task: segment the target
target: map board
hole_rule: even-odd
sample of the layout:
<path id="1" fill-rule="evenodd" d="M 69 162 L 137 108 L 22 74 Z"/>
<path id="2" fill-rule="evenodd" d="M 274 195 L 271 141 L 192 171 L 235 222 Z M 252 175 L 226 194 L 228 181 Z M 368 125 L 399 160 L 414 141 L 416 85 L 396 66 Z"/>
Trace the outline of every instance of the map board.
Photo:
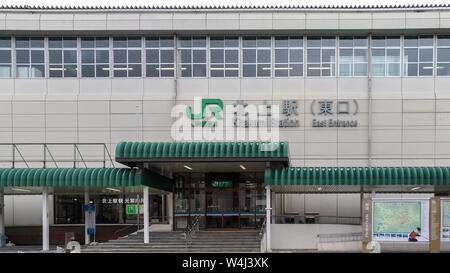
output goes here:
<path id="1" fill-rule="evenodd" d="M 428 241 L 429 235 L 429 200 L 390 199 L 378 200 L 374 198 L 372 206 L 372 236 L 373 240 L 384 241 L 408 241 L 408 237 L 411 232 L 417 228 L 421 228 L 421 235 L 417 239 L 420 241 Z"/>
<path id="2" fill-rule="evenodd" d="M 450 241 L 450 199 L 445 199 L 441 200 L 441 240 L 444 241 Z"/>

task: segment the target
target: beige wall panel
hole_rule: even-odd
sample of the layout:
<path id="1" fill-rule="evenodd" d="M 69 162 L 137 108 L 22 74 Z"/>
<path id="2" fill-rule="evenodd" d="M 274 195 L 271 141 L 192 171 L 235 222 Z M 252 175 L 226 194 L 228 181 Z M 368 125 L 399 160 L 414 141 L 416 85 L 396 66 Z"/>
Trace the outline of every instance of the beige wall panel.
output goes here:
<path id="1" fill-rule="evenodd" d="M 249 100 L 251 99 L 255 100 L 260 99 L 271 99 L 272 97 L 272 91 L 273 89 L 272 84 L 272 80 L 270 79 L 242 79 L 241 82 L 241 99 L 245 100 Z"/>
<path id="2" fill-rule="evenodd" d="M 434 143 L 414 142 L 410 143 L 403 143 L 402 145 L 403 155 L 407 156 L 409 155 L 413 156 L 428 157 L 428 159 L 430 155 L 433 156 L 435 152 L 435 145 Z"/>
<path id="3" fill-rule="evenodd" d="M 434 83 L 434 79 L 430 77 L 416 77 L 412 78 L 402 78 L 402 95 L 403 99 L 435 99 Z"/>
<path id="4" fill-rule="evenodd" d="M 110 115 L 104 114 L 90 114 L 88 115 L 84 114 L 80 114 L 79 116 L 78 114 L 78 126 L 80 129 L 91 128 L 98 128 L 105 129 L 110 127 Z"/>
<path id="5" fill-rule="evenodd" d="M 206 79 L 190 79 L 184 78 L 178 80 L 178 87 L 177 100 L 193 100 L 195 96 L 196 97 L 200 97 L 204 98 L 208 97 L 208 80 Z"/>
<path id="6" fill-rule="evenodd" d="M 354 157 L 355 156 L 360 159 L 367 158 L 368 150 L 368 146 L 367 142 L 355 142 L 353 143 L 338 143 L 338 151 L 339 157 L 344 156 L 350 156 Z"/>
<path id="7" fill-rule="evenodd" d="M 404 100 L 403 101 L 403 111 L 406 112 L 410 112 L 414 113 L 421 112 L 435 112 L 435 108 L 436 100 L 422 99 L 424 100 L 410 100 L 406 99 Z"/>
<path id="8" fill-rule="evenodd" d="M 398 113 L 373 113 L 372 115 L 372 119 L 373 123 L 372 124 L 373 128 L 382 127 L 392 127 L 394 128 L 402 126 L 402 114 Z"/>
<path id="9" fill-rule="evenodd" d="M 115 100 L 111 100 L 110 105 L 111 103 L 111 114 L 132 114 L 136 115 L 137 111 L 140 115 L 142 112 L 142 100 L 129 100 L 125 101 Z"/>
<path id="10" fill-rule="evenodd" d="M 79 80 L 80 88 L 79 96 L 79 100 L 92 100 L 96 99 L 103 100 L 108 99 L 111 95 L 111 79 L 93 79 L 83 78 Z"/>
<path id="11" fill-rule="evenodd" d="M 15 115 L 17 114 L 13 115 L 13 125 L 16 129 L 16 127 L 27 128 L 42 128 L 43 131 L 45 127 L 45 115 L 36 115 L 38 114 L 32 115 Z"/>
<path id="12" fill-rule="evenodd" d="M 337 78 L 322 78 L 318 79 L 312 78 L 305 78 L 305 99 L 311 99 L 309 100 L 318 99 L 337 99 Z"/>
<path id="13" fill-rule="evenodd" d="M 401 78 L 373 78 L 372 81 L 372 99 L 376 100 L 377 99 L 385 99 L 389 100 L 398 99 L 402 99 L 402 82 Z"/>
<path id="14" fill-rule="evenodd" d="M 111 100 L 141 100 L 143 95 L 143 79 L 112 79 L 111 84 L 112 82 L 111 88 L 112 86 Z"/>
<path id="15" fill-rule="evenodd" d="M 402 151 L 401 150 L 402 146 L 401 143 L 386 143 L 388 142 L 383 143 L 377 142 L 373 142 L 372 145 L 372 153 L 373 155 L 382 156 L 390 156 L 394 155 L 400 157 Z"/>
<path id="16" fill-rule="evenodd" d="M 227 99 L 231 100 L 240 98 L 241 92 L 240 83 L 241 83 L 240 79 L 210 79 L 209 81 L 209 85 L 208 98 L 218 98 L 223 100 Z"/>
<path id="17" fill-rule="evenodd" d="M 15 81 L 12 79 L 0 79 L 0 100 L 11 100 L 14 94 L 14 85 Z"/>
<path id="18" fill-rule="evenodd" d="M 396 129 L 392 128 L 394 129 L 388 130 L 380 130 L 376 129 L 372 131 L 372 141 L 377 142 L 401 142 L 402 138 L 402 131 L 400 128 Z"/>
<path id="19" fill-rule="evenodd" d="M 143 103 L 143 113 L 146 114 L 164 114 L 170 117 L 170 114 L 173 106 L 177 104 L 173 101 L 169 100 L 145 100 L 141 103 Z"/>
<path id="20" fill-rule="evenodd" d="M 139 29 L 139 15 L 134 13 L 135 14 L 120 14 L 108 13 L 107 16 L 107 30 L 122 30 Z"/>
<path id="21" fill-rule="evenodd" d="M 164 100 L 172 100 L 176 97 L 175 88 L 175 81 L 172 79 L 143 79 L 143 100 L 154 100 L 159 99 Z"/>
<path id="22" fill-rule="evenodd" d="M 67 114 L 49 114 L 45 116 L 45 127 L 48 128 L 76 128 L 77 126 L 77 115 Z"/>
<path id="23" fill-rule="evenodd" d="M 35 14 L 27 12 L 28 13 L 10 13 L 6 14 L 6 30 L 39 30 L 39 19 L 41 15 L 39 13 Z"/>
<path id="24" fill-rule="evenodd" d="M 49 143 L 77 143 L 78 141 L 77 133 L 76 129 L 72 130 L 68 130 L 62 131 L 63 130 L 51 131 L 47 130 L 46 135 L 46 142 Z M 72 149 L 72 153 L 71 155 L 65 154 L 55 155 L 52 149 L 50 149 L 51 152 L 54 158 L 58 160 L 64 159 L 69 159 L 73 158 L 73 147 Z M 48 165 L 53 165 L 53 162 Z M 59 162 L 56 163 L 59 165 Z"/>
<path id="25" fill-rule="evenodd" d="M 323 159 L 317 160 L 319 159 L 312 159 L 314 158 L 310 156 L 306 156 L 305 165 L 307 167 L 337 167 L 338 165 L 338 160 L 334 159 Z"/>
<path id="26" fill-rule="evenodd" d="M 42 14 L 40 17 L 40 30 L 73 30 L 74 28 L 74 15 L 72 14 Z"/>
<path id="27" fill-rule="evenodd" d="M 107 14 L 95 13 L 97 14 L 90 14 L 86 13 L 84 14 L 74 14 L 74 30 L 106 30 L 107 28 Z"/>
<path id="28" fill-rule="evenodd" d="M 45 113 L 48 114 L 77 114 L 78 110 L 77 109 L 77 101 L 46 101 L 45 106 Z"/>
<path id="29" fill-rule="evenodd" d="M 43 101 L 13 101 L 12 104 L 12 113 L 15 114 L 45 114 L 45 102 Z"/>
<path id="30" fill-rule="evenodd" d="M 304 98 L 304 83 L 305 79 L 274 79 L 273 82 L 273 99 L 275 100 L 294 99 L 303 100 Z"/>
<path id="31" fill-rule="evenodd" d="M 435 89 L 435 93 L 436 99 L 450 99 L 450 92 L 448 92 L 450 84 L 450 78 L 448 77 L 437 77 L 439 78 L 435 78 L 435 86 L 434 84 Z"/>
<path id="32" fill-rule="evenodd" d="M 90 100 L 79 100 L 78 103 L 78 113 L 81 114 L 96 114 L 100 113 L 105 114 L 109 114 L 110 112 L 110 101 L 106 100 L 102 101 L 98 100 L 88 101 Z"/>
<path id="33" fill-rule="evenodd" d="M 16 143 L 45 143 L 45 132 L 42 128 L 41 130 L 32 128 L 33 129 L 24 129 L 19 131 L 18 129 L 14 129 L 13 136 L 13 142 Z"/>
<path id="34" fill-rule="evenodd" d="M 110 143 L 110 132 L 105 130 L 95 129 L 88 130 L 86 129 L 81 129 L 81 127 L 78 131 L 78 141 L 81 143 Z"/>

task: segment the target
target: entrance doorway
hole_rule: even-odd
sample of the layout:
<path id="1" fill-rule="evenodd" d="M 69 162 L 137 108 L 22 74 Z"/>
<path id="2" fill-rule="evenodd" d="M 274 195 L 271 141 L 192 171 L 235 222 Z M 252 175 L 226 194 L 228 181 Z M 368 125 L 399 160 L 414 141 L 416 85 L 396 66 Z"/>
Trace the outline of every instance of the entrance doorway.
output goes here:
<path id="1" fill-rule="evenodd" d="M 175 206 L 174 210 L 175 220 L 175 229 L 184 229 L 189 222 L 192 216 L 200 216 L 200 228 L 204 230 L 233 229 L 259 229 L 264 221 L 265 215 L 265 192 L 263 182 L 263 173 L 190 173 L 185 176 L 180 175 L 176 187 L 174 196 Z"/>

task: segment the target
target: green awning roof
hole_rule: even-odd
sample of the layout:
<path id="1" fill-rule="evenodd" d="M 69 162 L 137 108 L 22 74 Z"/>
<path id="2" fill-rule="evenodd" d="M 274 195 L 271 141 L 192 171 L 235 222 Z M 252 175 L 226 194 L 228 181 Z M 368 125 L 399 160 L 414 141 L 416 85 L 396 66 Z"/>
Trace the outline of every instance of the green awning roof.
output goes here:
<path id="1" fill-rule="evenodd" d="M 348 186 L 398 186 L 407 185 L 411 186 L 415 185 L 446 186 L 450 185 L 450 167 L 301 167 L 295 168 L 294 167 L 274 170 L 266 170 L 265 175 L 265 184 L 275 186 Z"/>
<path id="2" fill-rule="evenodd" d="M 126 162 L 157 162 L 192 161 L 263 161 L 283 161 L 288 162 L 288 142 L 282 142 L 269 143 L 259 142 L 121 142 L 116 147 L 116 161 L 121 163 Z"/>
<path id="3" fill-rule="evenodd" d="M 145 169 L 140 170 L 124 168 L 9 168 L 7 169 L 0 169 L 0 187 L 92 187 L 130 187 L 143 185 L 163 190 L 172 191 L 172 180 L 158 174 Z"/>

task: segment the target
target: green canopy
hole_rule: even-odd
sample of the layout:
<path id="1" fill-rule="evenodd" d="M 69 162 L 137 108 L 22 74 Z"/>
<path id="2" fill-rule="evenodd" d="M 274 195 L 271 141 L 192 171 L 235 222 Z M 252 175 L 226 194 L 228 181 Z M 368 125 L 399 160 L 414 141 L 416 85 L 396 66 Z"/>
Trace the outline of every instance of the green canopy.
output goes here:
<path id="1" fill-rule="evenodd" d="M 343 186 L 402 186 L 406 185 L 410 186 L 417 185 L 444 186 L 450 185 L 450 167 L 293 167 L 273 170 L 266 170 L 265 175 L 265 184 L 276 186 Z"/>
<path id="2" fill-rule="evenodd" d="M 158 174 L 145 169 L 140 170 L 124 168 L 9 168 L 7 169 L 0 169 L 0 187 L 92 187 L 130 187 L 143 185 L 163 190 L 172 191 L 172 180 Z"/>
<path id="3" fill-rule="evenodd" d="M 117 162 L 166 162 L 181 161 L 185 160 L 190 161 L 282 161 L 288 162 L 288 142 L 282 142 L 267 143 L 263 142 L 122 142 L 117 145 L 115 154 Z"/>

